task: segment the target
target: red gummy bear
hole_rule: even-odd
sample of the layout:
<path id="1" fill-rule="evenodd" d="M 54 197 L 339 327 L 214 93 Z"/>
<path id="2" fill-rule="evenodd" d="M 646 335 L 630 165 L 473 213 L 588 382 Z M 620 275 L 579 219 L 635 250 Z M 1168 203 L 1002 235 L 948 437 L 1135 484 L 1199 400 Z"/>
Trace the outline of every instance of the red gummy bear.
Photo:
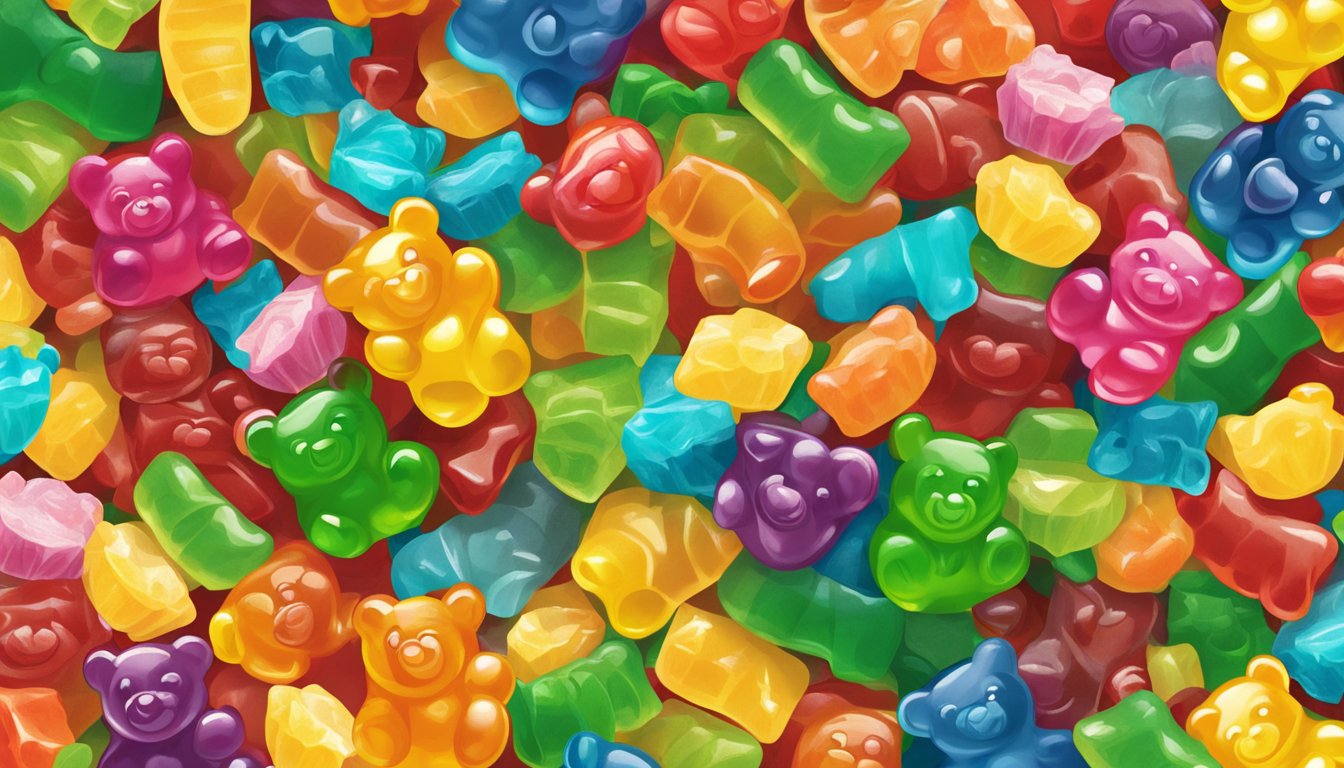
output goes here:
<path id="1" fill-rule="evenodd" d="M 891 108 L 910 134 L 910 144 L 878 186 L 891 186 L 903 199 L 932 200 L 957 194 L 974 186 L 976 175 L 983 165 L 1001 159 L 1012 149 L 1003 136 L 1003 130 L 996 116 L 987 108 L 963 96 L 930 90 L 913 90 L 902 94 Z"/>
<path id="2" fill-rule="evenodd" d="M 663 12 L 660 24 L 662 36 L 669 50 L 683 63 L 707 79 L 725 82 L 733 89 L 751 57 L 765 44 L 780 37 L 787 23 L 792 0 L 673 0 Z"/>
<path id="3" fill-rule="evenodd" d="M 1123 231 L 1134 208 L 1147 204 L 1164 210 L 1183 221 L 1188 213 L 1188 203 L 1175 178 L 1174 171 L 1163 138 L 1149 126 L 1126 126 L 1121 133 L 1105 141 L 1087 158 L 1071 169 L 1065 178 L 1065 184 L 1076 200 L 1094 210 L 1102 220 L 1100 233 L 1087 250 L 1093 253 L 1108 254 L 1121 245 Z"/>
<path id="4" fill-rule="evenodd" d="M 1049 599 L 1032 588 L 1025 581 L 985 600 L 973 607 L 972 614 L 977 631 L 985 638 L 998 637 L 1008 641 L 1019 655 L 1042 633 L 1046 624 L 1046 617 L 1050 603 Z"/>

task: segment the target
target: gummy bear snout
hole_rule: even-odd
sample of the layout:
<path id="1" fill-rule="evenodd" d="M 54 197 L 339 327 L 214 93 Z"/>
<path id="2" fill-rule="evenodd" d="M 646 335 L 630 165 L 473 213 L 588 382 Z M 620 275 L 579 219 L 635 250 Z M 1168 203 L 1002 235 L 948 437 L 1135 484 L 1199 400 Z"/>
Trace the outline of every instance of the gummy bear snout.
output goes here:
<path id="1" fill-rule="evenodd" d="M 1135 272 L 1133 279 L 1133 289 L 1136 295 L 1145 303 L 1151 306 L 1165 306 L 1176 302 L 1179 294 L 1176 275 L 1157 267 L 1141 268 Z"/>
<path id="2" fill-rule="evenodd" d="M 1003 734 L 1008 724 L 1008 717 L 1006 711 L 997 701 L 989 700 L 983 703 L 961 710 L 956 716 L 956 726 L 959 732 L 969 738 L 985 741 L 993 740 Z"/>
<path id="3" fill-rule="evenodd" d="M 142 731 L 152 733 L 164 727 L 173 719 L 177 704 L 176 695 L 164 692 L 144 692 L 136 695 L 127 701 L 125 708 L 129 721 Z"/>
<path id="4" fill-rule="evenodd" d="M 141 196 L 127 203 L 123 209 L 121 216 L 123 227 L 129 232 L 135 235 L 145 237 L 157 235 L 166 227 L 172 216 L 172 204 L 167 198 L 160 196 Z"/>

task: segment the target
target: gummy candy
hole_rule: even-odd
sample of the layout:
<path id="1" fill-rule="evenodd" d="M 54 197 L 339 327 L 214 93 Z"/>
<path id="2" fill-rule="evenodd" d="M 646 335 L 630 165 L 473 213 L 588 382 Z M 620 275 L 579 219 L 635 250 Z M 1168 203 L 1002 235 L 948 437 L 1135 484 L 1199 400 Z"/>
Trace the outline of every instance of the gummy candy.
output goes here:
<path id="1" fill-rule="evenodd" d="M 1344 460 L 1344 418 L 1333 408 L 1334 398 L 1329 387 L 1318 384 L 1303 384 L 1294 388 L 1286 398 L 1266 405 L 1252 416 L 1229 415 L 1219 419 L 1208 445 L 1209 454 L 1241 479 L 1257 495 L 1270 499 L 1293 499 L 1303 497 L 1322 489 L 1337 473 Z"/>
<path id="2" fill-rule="evenodd" d="M 75 492 L 59 480 L 36 478 L 27 481 L 15 471 L 0 477 L 0 572 L 16 578 L 29 580 L 68 579 L 78 578 L 83 569 L 83 550 L 94 528 L 102 519 L 102 504 L 95 496 Z"/>
<path id="3" fill-rule="evenodd" d="M 1098 401 L 1098 434 L 1089 453 L 1087 465 L 1099 474 L 1116 479 L 1149 485 L 1166 485 L 1194 495 L 1202 493 L 1207 486 L 1211 470 L 1205 447 L 1215 429 L 1217 406 L 1209 401 L 1190 403 L 1176 402 L 1156 396 L 1139 404 L 1127 406 Z"/>
<path id="4" fill-rule="evenodd" d="M 163 74 L 170 92 L 192 128 L 205 135 L 221 135 L 238 128 L 250 110 L 252 78 L 250 68 L 251 42 L 249 38 L 250 4 L 245 0 L 159 0 L 159 41 L 163 59 Z"/>
<path id="5" fill-rule="evenodd" d="M 689 768 L 709 764 L 726 768 L 751 768 L 762 764 L 762 745 L 747 732 L 703 710 L 676 699 L 668 699 L 658 714 L 638 729 L 622 734 L 623 739 L 652 756 L 662 768 Z"/>
<path id="6" fill-rule="evenodd" d="M 466 240 L 485 237 L 499 231 L 521 211 L 519 195 L 529 175 L 538 169 L 541 160 L 524 150 L 521 135 L 511 131 L 484 142 L 469 152 L 452 165 L 434 174 L 426 187 L 425 196 L 439 212 L 439 229 L 448 237 Z"/>
<path id="7" fill-rule="evenodd" d="M 1315 3 L 1295 2 L 1291 0 L 1258 0 L 1251 2 L 1235 2 L 1226 3 L 1230 12 L 1225 20 L 1217 64 L 1218 80 L 1236 107 L 1248 121 L 1261 122 L 1279 112 L 1294 91 L 1312 71 L 1344 55 L 1344 41 L 1338 40 L 1335 35 L 1344 7 L 1334 0 Z"/>
<path id="8" fill-rule="evenodd" d="M 849 82 L 870 97 L 882 96 L 897 86 L 905 72 L 915 68 L 920 51 L 917 41 L 924 37 L 933 20 L 944 5 L 944 0 L 899 0 L 892 2 L 865 0 L 850 2 L 831 0 L 803 0 L 808 25 L 822 50 Z"/>
<path id="9" fill-rule="evenodd" d="M 1121 131 L 1125 122 L 1111 109 L 1110 100 L 1114 79 L 1077 65 L 1066 55 L 1047 44 L 1038 46 L 1022 61 L 1008 68 L 1006 76 L 996 95 L 999 115 L 1007 142 L 1071 166 L 1092 154 L 1103 142 Z"/>
<path id="10" fill-rule="evenodd" d="M 722 400 L 738 411 L 761 411 L 773 409 L 783 402 L 789 387 L 802 370 L 810 355 L 812 344 L 802 330 L 764 312 L 750 308 L 744 308 L 731 315 L 708 316 L 700 322 L 676 371 L 674 380 L 678 391 L 685 395 L 706 400 Z"/>
<path id="11" fill-rule="evenodd" d="M 361 96 L 350 80 L 351 61 L 371 54 L 372 38 L 369 31 L 319 19 L 290 19 L 281 22 L 267 21 L 252 28 L 251 38 L 254 45 L 258 71 L 267 102 L 278 112 L 292 117 L 336 111 Z"/>
<path id="12" fill-rule="evenodd" d="M 444 153 L 446 141 L 444 133 L 438 129 L 413 126 L 399 119 L 395 114 L 377 109 L 363 99 L 353 99 L 340 109 L 340 127 L 331 156 L 330 183 L 350 195 L 374 212 L 387 215 L 400 199 L 424 195 L 431 169 L 438 165 Z"/>
<path id="13" fill-rule="evenodd" d="M 1025 261 L 1044 267 L 1065 267 L 1092 245 L 1101 229 L 1101 222 L 1096 212 L 1076 199 L 1055 170 L 1048 165 L 1031 162 L 1011 155 L 983 165 L 974 177 L 977 189 L 976 213 L 986 234 L 1003 250 Z"/>

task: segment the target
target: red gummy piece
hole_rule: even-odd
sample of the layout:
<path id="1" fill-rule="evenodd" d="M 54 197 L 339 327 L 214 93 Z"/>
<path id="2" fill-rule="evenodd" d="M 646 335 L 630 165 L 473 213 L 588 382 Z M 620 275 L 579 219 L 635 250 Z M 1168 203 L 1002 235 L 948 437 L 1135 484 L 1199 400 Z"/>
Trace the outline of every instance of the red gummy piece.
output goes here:
<path id="1" fill-rule="evenodd" d="M 888 172 L 878 186 L 892 186 L 900 197 L 918 200 L 932 200 L 960 193 L 974 186 L 976 174 L 984 164 L 1001 159 L 1009 153 L 1011 148 L 1003 137 L 1002 127 L 993 111 L 963 96 L 931 90 L 913 90 L 902 94 L 891 108 L 910 134 L 910 145 Z"/>
<path id="2" fill-rule="evenodd" d="M 1150 127 L 1137 125 L 1124 128 L 1121 133 L 1107 140 L 1066 175 L 1065 184 L 1076 200 L 1094 210 L 1101 219 L 1101 231 L 1088 250 L 1094 253 L 1109 254 L 1123 243 L 1126 224 L 1132 211 L 1143 205 L 1151 205 L 1166 211 L 1179 220 L 1186 220 L 1188 203 L 1177 182 L 1165 143 L 1159 134 Z"/>
<path id="3" fill-rule="evenodd" d="M 984 638 L 997 637 L 1008 641 L 1019 655 L 1041 634 L 1045 627 L 1050 600 L 1024 582 L 993 596 L 972 607 L 972 616 L 977 630 Z"/>
<path id="4" fill-rule="evenodd" d="M 723 81 L 733 89 L 751 57 L 765 44 L 780 37 L 787 24 L 792 0 L 784 0 L 782 5 L 774 0 L 673 0 L 663 12 L 660 23 L 662 36 L 669 50 L 683 63 L 707 79 Z"/>

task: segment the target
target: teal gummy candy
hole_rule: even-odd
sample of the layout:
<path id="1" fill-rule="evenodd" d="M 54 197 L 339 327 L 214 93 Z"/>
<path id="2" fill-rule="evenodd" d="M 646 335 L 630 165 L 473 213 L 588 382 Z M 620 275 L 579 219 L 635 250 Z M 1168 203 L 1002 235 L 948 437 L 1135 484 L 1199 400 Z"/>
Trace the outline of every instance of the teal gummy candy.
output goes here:
<path id="1" fill-rule="evenodd" d="M 83 156 L 101 151 L 106 146 L 61 112 L 43 102 L 27 101 L 0 110 L 0 225 L 19 233 L 30 228 L 52 204 L 66 187 L 70 169 Z"/>
<path id="2" fill-rule="evenodd" d="M 293 117 L 337 111 L 361 96 L 351 80 L 351 63 L 372 53 L 373 39 L 369 27 L 354 27 L 325 19 L 309 18 L 291 18 L 280 21 L 267 21 L 254 26 L 251 35 L 258 75 L 268 104 L 277 111 Z"/>
<path id="3" fill-rule="evenodd" d="M 411 126 L 388 111 L 378 110 L 363 99 L 355 99 L 344 106 L 339 113 L 339 127 L 330 162 L 329 180 L 332 185 L 349 194 L 370 210 L 387 216 L 395 202 L 403 198 L 424 196 L 430 172 L 441 163 L 446 145 L 446 135 L 436 128 Z"/>
<path id="4" fill-rule="evenodd" d="M 424 196 L 439 211 L 439 230 L 451 238 L 462 240 L 481 238 L 496 233 L 522 212 L 520 197 L 524 184 L 541 166 L 541 159 L 525 150 L 522 136 L 517 131 L 509 131 L 479 144 L 451 165 L 435 173 L 430 179 Z"/>
<path id="5" fill-rule="evenodd" d="M 1111 92 L 1111 108 L 1124 119 L 1127 125 L 1144 125 L 1152 128 L 1160 134 L 1168 150 L 1179 188 L 1185 190 L 1200 167 L 1226 135 L 1242 123 L 1242 117 L 1213 76 L 1178 72 L 1163 67 L 1137 75 L 1117 84 Z"/>
<path id="6" fill-rule="evenodd" d="M 262 259 L 231 283 L 221 288 L 213 282 L 207 282 L 192 295 L 192 307 L 197 317 L 208 330 L 211 336 L 224 352 L 230 364 L 243 371 L 250 367 L 250 355 L 236 346 L 238 339 L 268 304 L 282 292 L 284 287 L 273 260 Z"/>
<path id="7" fill-rule="evenodd" d="M 562 304 L 578 287 L 584 275 L 583 261 L 578 251 L 561 236 L 556 228 L 539 222 L 522 212 L 496 232 L 472 243 L 489 253 L 494 259 L 500 271 L 500 306 L 503 311 L 532 313 Z"/>

